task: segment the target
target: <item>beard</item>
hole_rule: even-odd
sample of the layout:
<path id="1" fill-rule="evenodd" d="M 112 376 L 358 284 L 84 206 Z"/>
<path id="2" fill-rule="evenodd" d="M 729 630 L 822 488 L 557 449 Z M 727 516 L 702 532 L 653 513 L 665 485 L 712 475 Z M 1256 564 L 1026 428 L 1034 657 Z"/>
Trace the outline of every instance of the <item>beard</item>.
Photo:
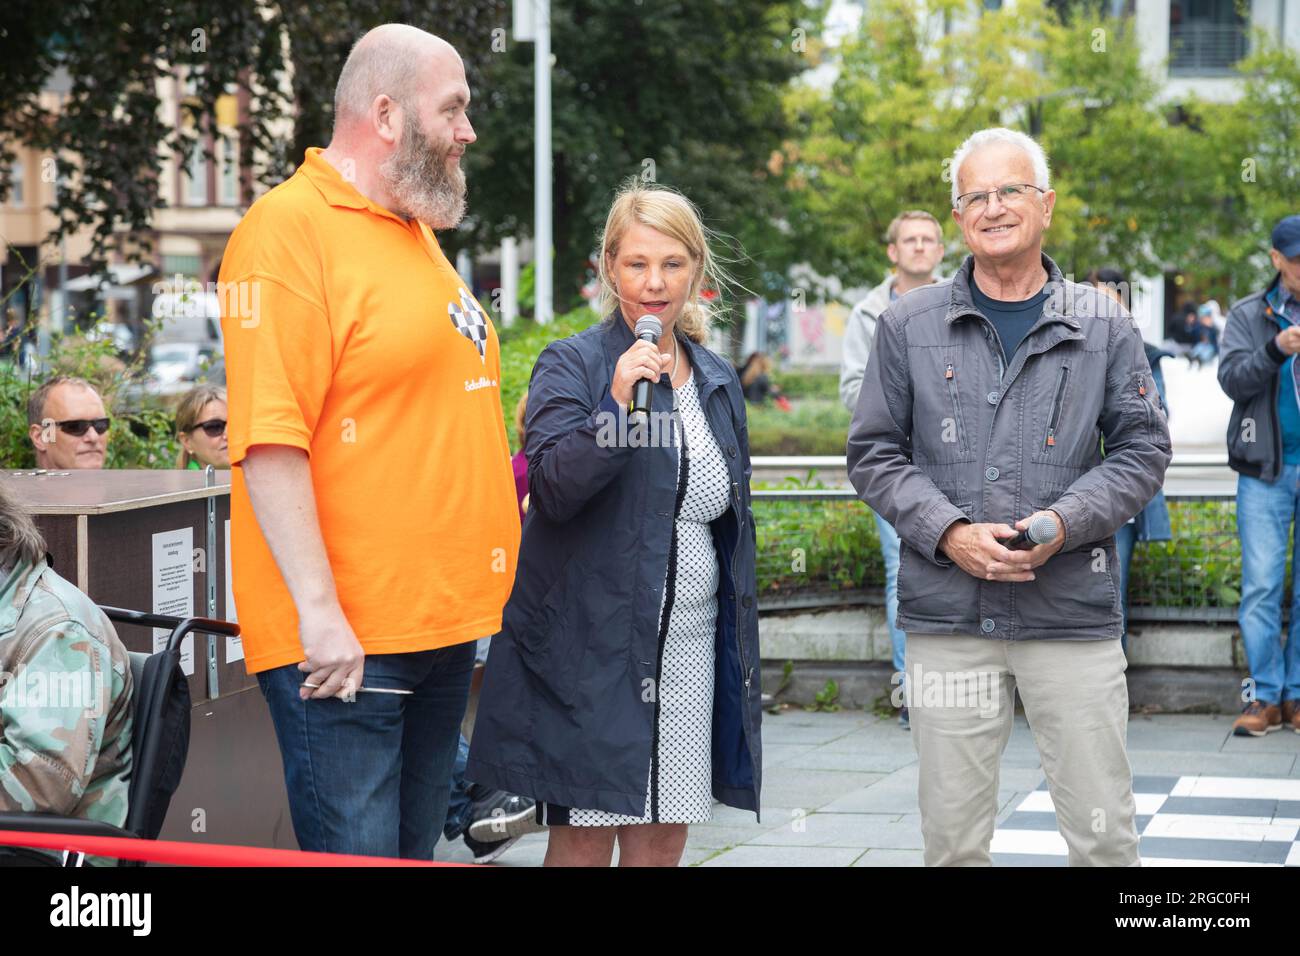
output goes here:
<path id="1" fill-rule="evenodd" d="M 408 112 L 404 122 L 402 138 L 399 149 L 379 166 L 379 173 L 395 203 L 399 214 L 422 221 L 435 230 L 455 228 L 465 215 L 467 186 L 463 171 L 457 165 L 452 171 L 447 161 L 453 151 L 460 149 L 454 144 L 439 144 L 431 142 L 423 133 L 413 112 Z"/>

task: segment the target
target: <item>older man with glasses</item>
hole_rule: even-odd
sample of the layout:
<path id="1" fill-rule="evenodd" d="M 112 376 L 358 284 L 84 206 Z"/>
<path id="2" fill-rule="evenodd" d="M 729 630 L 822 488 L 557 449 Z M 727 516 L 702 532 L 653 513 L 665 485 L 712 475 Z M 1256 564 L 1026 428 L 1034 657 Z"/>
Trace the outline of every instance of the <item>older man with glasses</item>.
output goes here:
<path id="1" fill-rule="evenodd" d="M 50 470 L 102 469 L 105 464 L 110 422 L 101 397 L 92 385 L 78 377 L 58 376 L 44 383 L 30 397 L 28 403 L 29 436 L 35 450 L 37 468 Z"/>
<path id="2" fill-rule="evenodd" d="M 998 764 L 1012 729 L 1017 689 L 1038 748 L 1071 865 L 1137 865 L 1138 849 L 1131 771 L 1125 747 L 1128 707 L 1114 533 L 1160 489 L 1171 454 L 1167 425 L 1136 325 L 1122 306 L 1090 287 L 1069 282 L 1041 248 L 1055 202 L 1043 149 L 1023 133 L 997 128 L 976 132 L 958 149 L 951 164 L 953 215 L 971 252 L 950 280 L 919 288 L 889 305 L 880 317 L 846 448 L 850 478 L 864 501 L 897 529 L 901 542 L 898 625 L 906 631 L 906 689 L 919 765 L 919 802 L 927 865 L 987 865 L 999 799 Z"/>

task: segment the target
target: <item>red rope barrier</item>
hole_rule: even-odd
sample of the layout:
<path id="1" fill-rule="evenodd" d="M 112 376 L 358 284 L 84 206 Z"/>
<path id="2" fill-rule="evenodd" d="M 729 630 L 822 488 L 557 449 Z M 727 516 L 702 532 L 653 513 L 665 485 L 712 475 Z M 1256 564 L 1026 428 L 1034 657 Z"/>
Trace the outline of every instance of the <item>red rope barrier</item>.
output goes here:
<path id="1" fill-rule="evenodd" d="M 143 861 L 186 866 L 238 867 L 403 867 L 470 866 L 462 864 L 355 855 L 337 854 L 216 844 L 195 844 L 172 841 L 157 841 L 120 837 L 86 836 L 54 833 L 0 830 L 0 846 L 17 846 L 60 851 L 80 852 L 89 855 L 111 857 L 123 860 Z"/>

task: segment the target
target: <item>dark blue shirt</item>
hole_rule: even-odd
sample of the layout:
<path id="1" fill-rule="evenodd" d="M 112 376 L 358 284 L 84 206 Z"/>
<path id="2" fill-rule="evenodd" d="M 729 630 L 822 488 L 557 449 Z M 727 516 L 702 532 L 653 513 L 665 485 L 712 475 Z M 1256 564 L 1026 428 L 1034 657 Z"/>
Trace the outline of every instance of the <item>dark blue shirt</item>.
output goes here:
<path id="1" fill-rule="evenodd" d="M 1278 397 L 1278 409 L 1280 429 L 1282 436 L 1284 465 L 1300 464 L 1300 400 L 1296 394 L 1300 386 L 1296 377 L 1296 356 L 1288 356 L 1280 367 L 1281 379 Z M 1279 279 L 1266 294 L 1265 300 L 1271 311 L 1272 318 L 1283 329 L 1300 321 L 1300 301 L 1290 295 Z"/>
<path id="2" fill-rule="evenodd" d="M 974 303 L 979 310 L 994 326 L 1002 343 L 1005 359 L 1008 365 L 1019 344 L 1041 315 L 1048 295 L 1046 288 L 1028 299 L 1021 301 L 1006 301 L 992 299 L 982 292 L 972 277 L 971 287 Z"/>

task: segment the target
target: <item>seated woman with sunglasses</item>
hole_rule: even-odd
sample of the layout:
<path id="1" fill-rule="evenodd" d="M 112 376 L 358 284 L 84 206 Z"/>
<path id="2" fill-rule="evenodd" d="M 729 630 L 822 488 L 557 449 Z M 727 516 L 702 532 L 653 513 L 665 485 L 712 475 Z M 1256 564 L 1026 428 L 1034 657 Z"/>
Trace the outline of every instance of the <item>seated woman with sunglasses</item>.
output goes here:
<path id="1" fill-rule="evenodd" d="M 230 468 L 226 428 L 227 424 L 226 390 L 218 386 L 205 384 L 197 386 L 183 396 L 178 406 L 176 419 L 177 436 L 181 446 L 175 467 L 182 469 L 201 469 L 209 465 L 222 469 Z"/>
<path id="2" fill-rule="evenodd" d="M 83 379 L 66 376 L 56 376 L 43 384 L 31 394 L 28 403 L 29 436 L 34 448 L 37 468 L 55 471 L 79 469 L 102 469 L 105 465 L 110 422 L 100 396 L 94 387 Z"/>

